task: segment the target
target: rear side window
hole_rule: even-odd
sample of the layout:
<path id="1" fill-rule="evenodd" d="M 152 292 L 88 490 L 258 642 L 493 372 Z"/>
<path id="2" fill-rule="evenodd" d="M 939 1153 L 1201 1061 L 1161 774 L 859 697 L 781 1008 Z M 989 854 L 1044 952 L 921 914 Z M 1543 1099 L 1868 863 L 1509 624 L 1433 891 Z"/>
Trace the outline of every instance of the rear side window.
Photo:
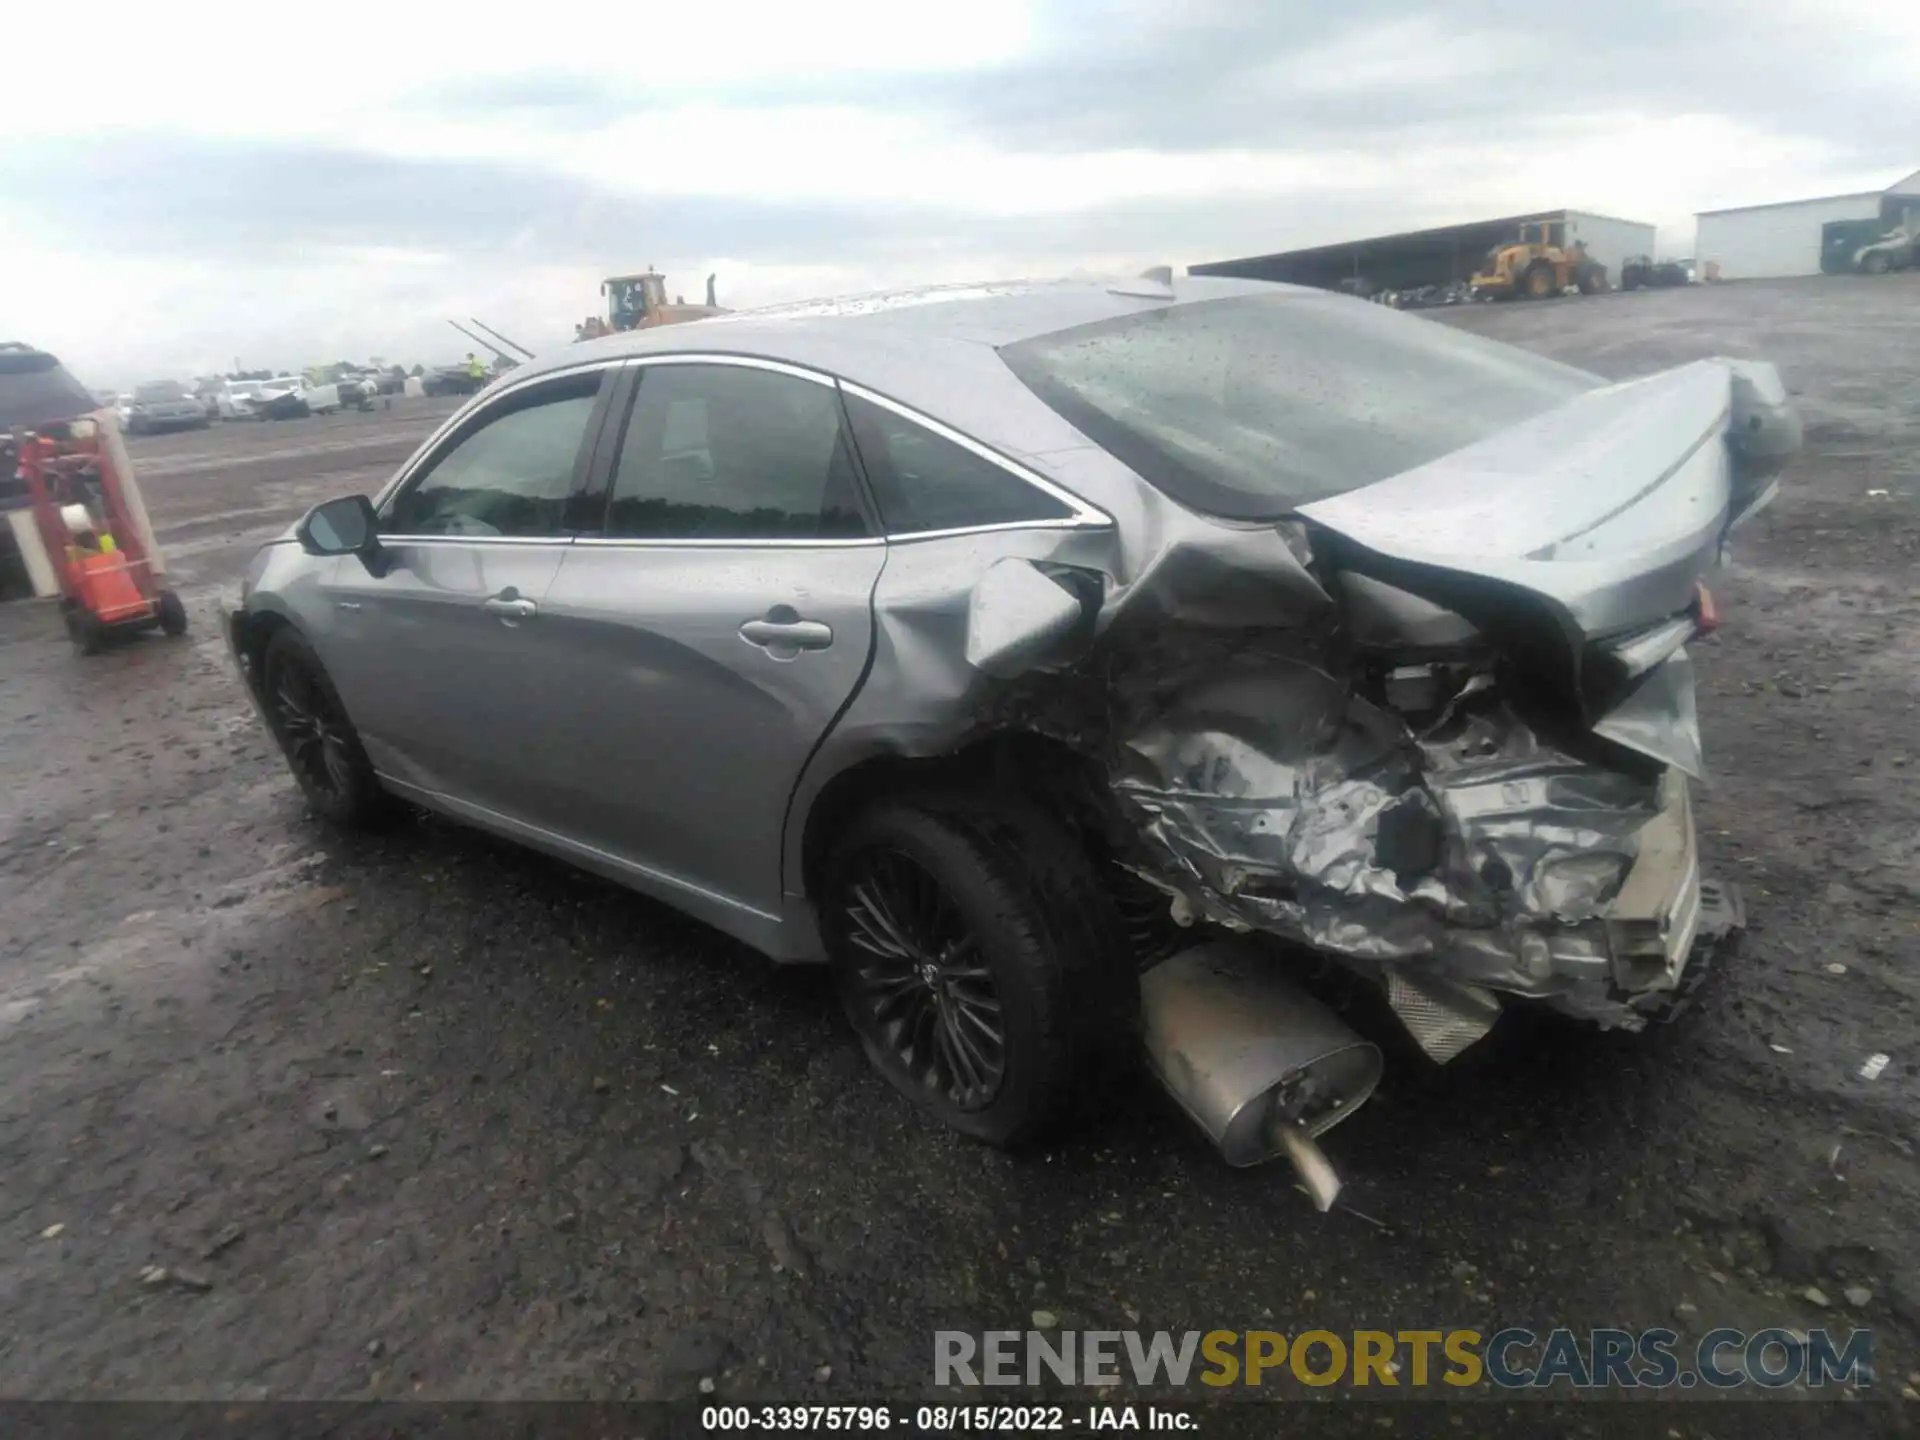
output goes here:
<path id="1" fill-rule="evenodd" d="M 1603 383 L 1597 377 L 1435 321 L 1333 295 L 1284 290 L 1158 308 L 1019 342 L 999 351 L 1013 372 L 1050 407 L 1164 493 L 1196 510 L 1230 519 L 1271 520 L 1305 504 L 1375 483 L 1513 426 Z"/>
<path id="2" fill-rule="evenodd" d="M 868 533 L 835 388 L 790 374 L 731 364 L 655 364 L 644 369 L 615 469 L 604 534 L 611 538 L 679 540 L 845 539 Z"/>
<path id="3" fill-rule="evenodd" d="M 845 398 L 857 445 L 887 533 L 897 535 L 1071 518 L 1072 508 L 985 458 L 880 405 L 850 393 Z"/>
<path id="4" fill-rule="evenodd" d="M 566 514 L 582 447 L 594 409 L 601 377 L 596 373 L 544 386 L 531 394 L 502 400 L 396 498 L 381 530 L 391 534 L 481 537 L 557 537 L 568 532 Z"/>

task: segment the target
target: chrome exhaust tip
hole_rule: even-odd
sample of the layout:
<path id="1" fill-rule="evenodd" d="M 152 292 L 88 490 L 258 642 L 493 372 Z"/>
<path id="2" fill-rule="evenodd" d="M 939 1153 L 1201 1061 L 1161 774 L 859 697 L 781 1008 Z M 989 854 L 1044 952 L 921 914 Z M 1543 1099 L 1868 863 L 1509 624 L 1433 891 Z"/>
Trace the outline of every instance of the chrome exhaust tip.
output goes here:
<path id="1" fill-rule="evenodd" d="M 1186 949 L 1148 970 L 1140 980 L 1146 1053 L 1156 1077 L 1232 1166 L 1244 1168 L 1286 1155 L 1316 1206 L 1323 1212 L 1332 1206 L 1341 1182 L 1316 1139 L 1353 1113 L 1372 1094 L 1384 1070 L 1381 1051 L 1284 976 L 1281 962 L 1259 942 L 1227 938 Z"/>

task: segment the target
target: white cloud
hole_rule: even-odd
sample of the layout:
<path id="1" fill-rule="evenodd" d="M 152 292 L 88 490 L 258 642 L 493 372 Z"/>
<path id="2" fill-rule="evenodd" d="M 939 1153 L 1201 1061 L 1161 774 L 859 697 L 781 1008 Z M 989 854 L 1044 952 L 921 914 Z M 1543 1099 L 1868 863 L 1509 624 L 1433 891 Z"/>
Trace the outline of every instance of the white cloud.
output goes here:
<path id="1" fill-rule="evenodd" d="M 128 131 L 163 125 L 211 135 L 326 139 L 405 124 L 442 84 L 542 74 L 642 83 L 650 94 L 670 96 L 791 75 L 837 76 L 962 70 L 1012 58 L 1029 44 L 1034 23 L 1026 0 L 971 0 L 964 6 L 937 8 L 891 0 L 706 0 L 664 27 L 656 10 L 617 3 L 540 5 L 537 12 L 497 13 L 466 6 L 400 3 L 337 13 L 305 6 L 208 10 L 112 0 L 89 8 L 85 30 L 60 6 L 21 4 L 8 14 L 4 46 L 9 56 L 73 56 L 86 77 L 86 104 L 75 104 L 75 65 L 10 65 L 3 133 L 13 137 Z"/>
<path id="2" fill-rule="evenodd" d="M 1717 57 L 1779 75 L 1826 76 L 1832 93 L 1909 95 L 1920 57 L 1920 12 L 1871 0 L 1767 0 L 1665 20 L 1659 4 L 1518 27 L 1490 9 L 1375 0 L 1279 13 L 1279 0 L 923 0 L 715 0 L 663 17 L 631 6 L 550 4 L 510 25 L 431 5 L 377 7 L 338 24 L 314 11 L 194 12 L 106 0 L 77 32 L 68 14 L 33 5 L 8 18 L 7 53 L 70 56 L 67 65 L 12 65 L 0 132 L 0 324 L 111 383 L 244 361 L 276 365 L 373 353 L 433 360 L 468 348 L 444 320 L 478 315 L 537 348 L 564 342 L 599 300 L 600 274 L 657 263 L 691 299 L 711 270 L 734 306 L 905 283 L 1201 261 L 1562 204 L 1657 221 L 1668 253 L 1686 253 L 1697 208 L 1884 184 L 1892 173 L 1862 162 L 1860 125 L 1776 93 L 1744 100 L 1715 81 Z M 15 213 L 4 192 L 6 162 L 79 142 L 97 159 L 163 139 L 177 158 L 132 176 L 146 208 L 71 204 Z M 302 145 L 346 155 L 300 199 L 247 189 L 249 173 L 192 201 L 224 214 L 188 217 L 164 211 L 187 168 L 255 157 L 276 166 Z M 1920 132 L 1913 103 L 1881 104 L 1876 136 Z M 472 186 L 442 224 L 419 212 L 445 202 L 448 183 Z M 1588 57 L 1601 42 L 1620 47 L 1618 69 Z M 331 192 L 364 161 L 367 185 Z M 417 195 L 408 217 L 381 211 Z"/>

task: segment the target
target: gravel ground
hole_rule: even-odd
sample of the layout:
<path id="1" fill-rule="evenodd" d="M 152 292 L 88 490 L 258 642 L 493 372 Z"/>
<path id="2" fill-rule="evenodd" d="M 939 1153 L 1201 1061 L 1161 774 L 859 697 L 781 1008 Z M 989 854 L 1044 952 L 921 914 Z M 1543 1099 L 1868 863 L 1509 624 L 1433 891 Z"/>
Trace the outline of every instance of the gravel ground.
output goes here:
<path id="1" fill-rule="evenodd" d="M 1054 1153 L 1013 1160 L 929 1128 L 866 1070 L 817 972 L 781 969 L 654 904 L 506 845 L 424 817 L 376 840 L 341 838 L 308 816 L 226 665 L 211 602 L 256 544 L 317 498 L 375 487 L 453 402 L 135 441 L 136 465 L 194 629 L 77 660 L 44 604 L 0 609 L 0 1394 L 17 1397 L 610 1398 L 714 1394 L 825 1402 L 925 1390 L 935 1328 L 1024 1328 L 1036 1309 L 1094 1328 L 1637 1326 L 1873 1326 L 1881 1381 L 1873 1396 L 1765 1409 L 1769 1426 L 1817 1414 L 1822 1432 L 1897 1428 L 1920 1315 L 1920 1051 L 1911 1026 L 1920 954 L 1920 594 L 1914 583 L 1920 484 L 1920 276 L 1692 289 L 1445 312 L 1439 317 L 1621 377 L 1720 352 L 1776 359 L 1806 409 L 1808 450 L 1716 589 L 1727 627 L 1698 651 L 1711 780 L 1699 809 L 1711 870 L 1744 886 L 1753 931 L 1691 1017 L 1640 1038 L 1514 1024 L 1444 1071 L 1404 1066 L 1328 1144 L 1348 1183 L 1342 1210 L 1318 1217 L 1279 1169 L 1228 1171 L 1145 1081 L 1114 1097 L 1110 1119 Z M 1874 1052 L 1893 1057 L 1877 1081 L 1856 1078 Z"/>

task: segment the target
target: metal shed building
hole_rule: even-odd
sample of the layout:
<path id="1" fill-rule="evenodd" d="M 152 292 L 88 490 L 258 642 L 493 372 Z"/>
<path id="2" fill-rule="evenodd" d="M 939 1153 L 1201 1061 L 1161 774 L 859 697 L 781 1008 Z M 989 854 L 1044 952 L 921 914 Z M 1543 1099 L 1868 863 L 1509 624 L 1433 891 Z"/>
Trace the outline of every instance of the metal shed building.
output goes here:
<path id="1" fill-rule="evenodd" d="M 1717 264 L 1720 279 L 1731 280 L 1814 275 L 1836 267 L 1835 260 L 1850 258 L 1854 248 L 1906 219 L 1920 221 L 1920 170 L 1882 191 L 1878 190 L 1697 213 L 1696 255 L 1702 264 Z"/>
<path id="2" fill-rule="evenodd" d="M 1469 279 L 1486 254 L 1496 246 L 1517 241 L 1522 224 L 1548 223 L 1555 243 L 1568 246 L 1584 240 L 1590 256 L 1606 267 L 1611 281 L 1617 285 L 1623 259 L 1630 255 L 1654 253 L 1654 225 L 1563 208 L 1239 259 L 1189 266 L 1189 274 L 1283 281 L 1332 289 L 1352 280 L 1364 280 L 1376 288 L 1402 290 Z"/>

